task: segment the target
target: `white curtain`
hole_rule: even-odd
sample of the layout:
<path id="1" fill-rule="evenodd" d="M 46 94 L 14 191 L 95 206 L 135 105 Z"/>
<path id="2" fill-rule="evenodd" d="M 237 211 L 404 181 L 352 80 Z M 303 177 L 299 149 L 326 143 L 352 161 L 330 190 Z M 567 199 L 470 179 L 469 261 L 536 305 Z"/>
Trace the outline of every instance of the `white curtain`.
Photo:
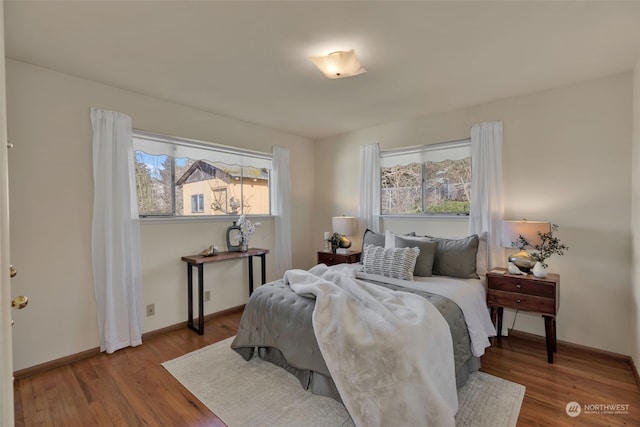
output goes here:
<path id="1" fill-rule="evenodd" d="M 503 126 L 501 121 L 476 124 L 471 129 L 472 177 L 470 223 L 470 234 L 480 234 L 487 231 L 487 264 L 488 268 L 506 265 L 504 250 L 501 245 L 501 232 L 504 215 L 503 186 L 502 157 L 502 132 Z"/>
<path id="2" fill-rule="evenodd" d="M 133 150 L 131 118 L 125 114 L 91 108 L 91 119 L 93 130 L 93 153 L 94 197 L 92 235 L 92 249 L 93 273 L 101 351 L 111 353 L 122 348 L 141 344 L 143 311 L 140 248 L 140 238 Z"/>
<path id="3" fill-rule="evenodd" d="M 358 216 L 360 224 L 363 229 L 367 228 L 375 232 L 379 232 L 380 224 L 380 163 L 379 148 L 378 144 L 367 144 L 360 147 L 360 189 L 359 212 Z"/>
<path id="4" fill-rule="evenodd" d="M 292 268 L 291 235 L 291 198 L 289 164 L 289 149 L 280 147 L 273 147 L 273 172 L 272 183 L 273 193 L 272 208 L 275 219 L 275 247 L 274 251 L 275 265 L 275 273 L 278 278 L 283 277 L 285 272 Z"/>

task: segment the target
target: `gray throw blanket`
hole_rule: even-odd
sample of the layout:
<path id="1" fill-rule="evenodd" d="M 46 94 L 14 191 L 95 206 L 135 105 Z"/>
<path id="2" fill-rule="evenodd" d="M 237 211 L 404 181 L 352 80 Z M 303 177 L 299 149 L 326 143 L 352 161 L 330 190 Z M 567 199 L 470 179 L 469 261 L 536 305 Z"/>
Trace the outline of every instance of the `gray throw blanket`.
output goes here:
<path id="1" fill-rule="evenodd" d="M 455 426 L 454 416 L 458 409 L 452 341 L 448 325 L 439 312 L 430 302 L 414 294 L 389 290 L 355 279 L 354 273 L 347 270 L 327 270 L 326 266 L 320 265 L 309 271 L 293 270 L 286 272 L 284 279 L 297 294 L 315 296 L 316 302 L 312 317 L 314 330 L 321 352 L 342 399 L 356 425 L 361 426 L 415 425 L 432 426 Z"/>

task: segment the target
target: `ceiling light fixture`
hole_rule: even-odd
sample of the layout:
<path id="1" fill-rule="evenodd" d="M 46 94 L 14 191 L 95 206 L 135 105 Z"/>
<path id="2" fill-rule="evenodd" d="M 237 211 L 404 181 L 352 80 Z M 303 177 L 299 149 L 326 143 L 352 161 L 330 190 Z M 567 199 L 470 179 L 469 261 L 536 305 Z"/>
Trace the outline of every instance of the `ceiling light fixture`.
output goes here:
<path id="1" fill-rule="evenodd" d="M 339 51 L 333 52 L 325 56 L 313 56 L 309 58 L 325 76 L 330 79 L 336 79 L 356 76 L 367 72 L 359 62 L 354 50 L 352 49 L 348 51 Z"/>

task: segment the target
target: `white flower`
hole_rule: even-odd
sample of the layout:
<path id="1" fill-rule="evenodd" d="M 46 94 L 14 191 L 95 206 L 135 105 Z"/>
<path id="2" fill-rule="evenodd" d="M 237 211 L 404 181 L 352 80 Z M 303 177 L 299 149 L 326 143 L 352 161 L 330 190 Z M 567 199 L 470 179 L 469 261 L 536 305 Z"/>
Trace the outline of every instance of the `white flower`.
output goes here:
<path id="1" fill-rule="evenodd" d="M 260 223 L 253 223 L 243 214 L 238 218 L 237 224 L 240 228 L 240 230 L 243 240 L 248 242 L 250 237 L 255 233 L 257 226 L 260 226 Z"/>

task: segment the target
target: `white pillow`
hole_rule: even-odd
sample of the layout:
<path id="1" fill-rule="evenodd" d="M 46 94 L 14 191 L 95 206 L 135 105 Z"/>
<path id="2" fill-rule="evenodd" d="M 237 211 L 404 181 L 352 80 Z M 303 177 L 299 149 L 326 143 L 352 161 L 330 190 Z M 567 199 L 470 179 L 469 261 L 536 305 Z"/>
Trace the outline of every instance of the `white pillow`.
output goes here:
<path id="1" fill-rule="evenodd" d="M 385 230 L 385 248 L 387 249 L 391 249 L 395 248 L 395 234 L 389 230 Z"/>
<path id="2" fill-rule="evenodd" d="M 395 236 L 397 235 L 389 230 L 385 230 L 385 248 L 390 249 L 396 248 L 395 243 Z M 416 236 L 416 232 L 412 232 L 404 234 L 400 234 L 397 236 Z"/>

